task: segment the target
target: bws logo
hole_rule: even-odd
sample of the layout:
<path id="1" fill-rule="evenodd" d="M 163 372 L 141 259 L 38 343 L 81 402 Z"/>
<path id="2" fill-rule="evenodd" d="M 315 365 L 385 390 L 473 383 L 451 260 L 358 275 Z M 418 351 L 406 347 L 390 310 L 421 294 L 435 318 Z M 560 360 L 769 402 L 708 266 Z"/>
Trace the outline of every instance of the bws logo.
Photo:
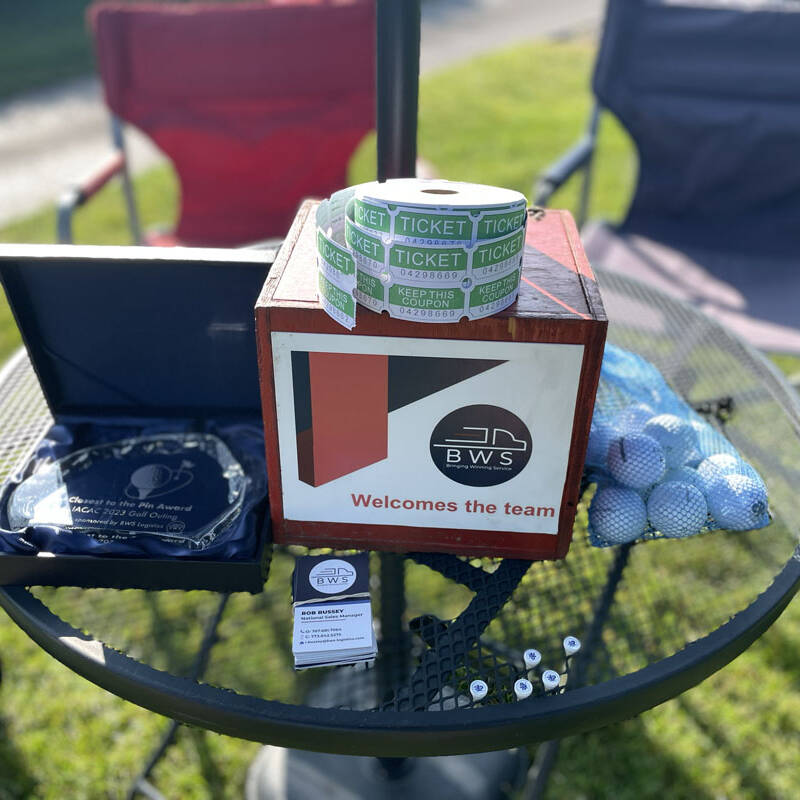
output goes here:
<path id="1" fill-rule="evenodd" d="M 343 560 L 335 559 L 328 559 L 315 565 L 309 573 L 309 583 L 314 590 L 328 594 L 338 594 L 348 590 L 356 581 L 356 572 L 352 566 Z"/>
<path id="2" fill-rule="evenodd" d="M 434 428 L 430 441 L 430 451 L 433 462 L 445 476 L 458 483 L 471 486 L 492 486 L 506 482 L 521 472 L 529 461 L 532 449 L 531 435 L 525 423 L 513 413 L 500 407 L 487 405 L 470 405 L 456 410 L 445 416 Z"/>

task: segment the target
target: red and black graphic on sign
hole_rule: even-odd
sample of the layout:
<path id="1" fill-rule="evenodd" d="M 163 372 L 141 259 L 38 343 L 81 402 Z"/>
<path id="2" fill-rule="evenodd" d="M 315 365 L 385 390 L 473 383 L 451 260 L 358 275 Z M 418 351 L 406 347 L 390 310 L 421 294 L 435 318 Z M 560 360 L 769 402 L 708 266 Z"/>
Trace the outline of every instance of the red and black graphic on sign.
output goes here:
<path id="1" fill-rule="evenodd" d="M 388 417 L 389 413 L 504 363 L 500 360 L 334 353 L 292 351 L 292 368 L 299 479 L 312 486 L 319 486 L 386 458 L 388 449 Z"/>

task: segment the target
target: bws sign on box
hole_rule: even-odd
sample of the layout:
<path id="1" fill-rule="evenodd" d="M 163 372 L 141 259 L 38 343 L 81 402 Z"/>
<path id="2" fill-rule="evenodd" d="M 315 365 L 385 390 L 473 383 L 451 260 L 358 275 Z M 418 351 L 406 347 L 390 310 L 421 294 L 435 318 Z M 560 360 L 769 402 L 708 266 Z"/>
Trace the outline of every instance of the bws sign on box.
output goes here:
<path id="1" fill-rule="evenodd" d="M 567 344 L 418 339 L 273 331 L 271 335 L 284 518 L 298 520 L 482 531 L 557 534 L 584 346 Z"/>

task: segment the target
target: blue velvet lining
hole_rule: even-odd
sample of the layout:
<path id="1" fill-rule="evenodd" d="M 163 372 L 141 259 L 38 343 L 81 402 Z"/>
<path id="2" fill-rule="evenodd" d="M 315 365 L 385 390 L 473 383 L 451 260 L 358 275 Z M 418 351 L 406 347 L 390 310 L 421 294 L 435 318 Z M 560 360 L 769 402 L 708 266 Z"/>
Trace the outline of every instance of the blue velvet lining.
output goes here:
<path id="1" fill-rule="evenodd" d="M 112 422 L 92 420 L 55 424 L 48 432 L 23 470 L 5 483 L 0 494 L 0 552 L 35 555 L 44 552 L 78 555 L 106 555 L 116 557 L 186 557 L 219 560 L 248 560 L 257 556 L 266 504 L 267 484 L 263 429 L 257 424 L 202 421 L 153 420 L 142 426 L 142 420 L 116 420 Z M 133 437 L 190 432 L 214 434 L 222 439 L 239 462 L 248 478 L 241 514 L 233 524 L 221 532 L 210 546 L 200 550 L 169 542 L 149 534 L 133 535 L 125 540 L 102 541 L 86 534 L 46 525 L 31 526 L 22 532 L 9 530 L 7 510 L 11 495 L 18 485 L 45 463 L 62 458 L 74 450 Z"/>

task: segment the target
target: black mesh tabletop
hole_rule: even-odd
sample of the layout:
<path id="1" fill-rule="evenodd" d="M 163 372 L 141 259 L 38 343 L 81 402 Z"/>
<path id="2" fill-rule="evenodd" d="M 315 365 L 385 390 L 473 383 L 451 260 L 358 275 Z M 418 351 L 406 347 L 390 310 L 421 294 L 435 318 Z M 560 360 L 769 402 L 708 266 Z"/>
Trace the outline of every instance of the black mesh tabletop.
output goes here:
<path id="1" fill-rule="evenodd" d="M 124 698 L 173 718 L 242 738 L 313 750 L 377 756 L 441 755 L 490 750 L 561 737 L 630 717 L 691 687 L 741 653 L 774 621 L 797 590 L 800 577 L 795 491 L 800 484 L 800 405 L 788 385 L 765 359 L 694 310 L 622 277 L 601 273 L 600 282 L 611 323 L 609 339 L 650 359 L 683 397 L 723 431 L 765 478 L 775 519 L 769 527 L 755 532 L 714 532 L 683 540 L 661 540 L 601 549 L 588 545 L 585 507 L 593 487 L 586 488 L 570 553 L 563 561 L 534 563 L 420 554 L 372 556 L 373 606 L 379 625 L 379 656 L 373 668 L 346 667 L 294 672 L 291 648 L 290 576 L 300 548 L 276 548 L 263 594 L 222 597 L 209 592 L 162 592 L 8 587 L 0 591 L 0 604 L 35 641 L 75 671 Z M 0 457 L 3 478 L 26 456 L 50 422 L 27 358 L 21 354 L 6 367 L 0 382 Z M 512 684 L 525 673 L 522 651 L 533 646 L 543 653 L 542 666 L 563 670 L 562 639 L 571 634 L 583 641 L 564 692 L 545 695 L 534 672 L 532 697 L 516 702 Z M 195 659 L 209 621 L 221 614 L 202 680 L 198 680 Z M 473 704 L 467 687 L 477 677 L 489 683 L 489 694 L 479 707 Z"/>

